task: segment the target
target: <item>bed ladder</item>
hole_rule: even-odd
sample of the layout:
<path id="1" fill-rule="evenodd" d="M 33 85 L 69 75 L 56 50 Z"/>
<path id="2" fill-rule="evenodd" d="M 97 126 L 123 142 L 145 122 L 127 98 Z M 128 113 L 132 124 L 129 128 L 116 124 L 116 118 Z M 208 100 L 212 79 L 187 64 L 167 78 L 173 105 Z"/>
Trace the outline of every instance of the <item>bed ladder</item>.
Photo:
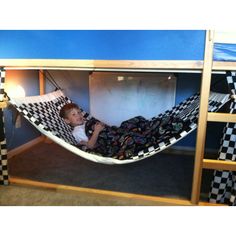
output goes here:
<path id="1" fill-rule="evenodd" d="M 208 111 L 208 101 L 209 97 L 211 80 L 211 76 L 213 64 L 213 55 L 214 35 L 214 31 L 207 31 L 206 33 L 205 50 L 202 77 L 201 81 L 200 102 L 199 115 L 198 124 L 196 145 L 195 158 L 193 178 L 192 190 L 191 203 L 194 205 L 198 205 L 200 197 L 201 185 L 202 173 L 203 169 L 225 170 L 236 171 L 236 162 L 232 162 L 221 160 L 213 160 L 204 158 L 207 122 L 232 122 L 236 123 L 236 114 L 214 113 Z"/>

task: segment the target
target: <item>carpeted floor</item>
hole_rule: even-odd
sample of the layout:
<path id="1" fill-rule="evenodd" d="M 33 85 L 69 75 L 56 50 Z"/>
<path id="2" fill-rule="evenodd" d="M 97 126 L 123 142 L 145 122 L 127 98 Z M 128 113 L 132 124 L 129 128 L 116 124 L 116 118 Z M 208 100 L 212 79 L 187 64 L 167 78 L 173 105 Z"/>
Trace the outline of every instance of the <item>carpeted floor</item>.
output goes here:
<path id="1" fill-rule="evenodd" d="M 53 143 L 40 143 L 30 150 L 15 157 L 9 160 L 9 175 L 33 180 L 73 186 L 92 188 L 122 192 L 141 194 L 164 197 L 174 197 L 182 199 L 190 199 L 191 194 L 193 169 L 193 157 L 182 155 L 184 156 L 171 155 L 162 153 L 150 158 L 135 163 L 124 165 L 105 165 L 91 162 L 77 156 L 67 151 L 61 147 Z M 210 181 L 212 172 L 208 172 L 203 174 L 202 196 L 206 196 L 210 186 Z"/>
<path id="2" fill-rule="evenodd" d="M 28 187 L 20 186 L 11 185 L 7 186 L 0 186 L 0 206 L 154 206 L 158 204 L 154 201 L 139 199 L 133 199 L 118 197 L 84 193 L 70 192 L 72 191 L 59 192 L 52 190 L 27 186 Z"/>

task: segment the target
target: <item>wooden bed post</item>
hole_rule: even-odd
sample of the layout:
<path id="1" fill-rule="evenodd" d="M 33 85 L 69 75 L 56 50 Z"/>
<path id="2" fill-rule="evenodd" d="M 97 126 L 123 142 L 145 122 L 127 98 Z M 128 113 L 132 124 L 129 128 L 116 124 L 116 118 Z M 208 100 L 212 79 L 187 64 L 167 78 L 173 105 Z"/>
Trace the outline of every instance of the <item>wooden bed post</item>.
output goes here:
<path id="1" fill-rule="evenodd" d="M 45 79 L 44 72 L 43 70 L 39 70 L 39 93 L 40 95 L 44 95 L 45 93 Z M 46 143 L 52 143 L 52 141 L 50 139 L 43 135 L 40 136 L 43 137 L 43 141 Z"/>
<path id="2" fill-rule="evenodd" d="M 202 170 L 204 154 L 206 134 L 207 123 L 208 107 L 208 103 L 210 90 L 211 78 L 213 59 L 213 45 L 214 31 L 206 31 L 205 49 L 204 60 L 202 78 L 201 82 L 200 101 L 199 115 L 198 124 L 197 135 L 196 146 L 195 157 L 194 170 L 192 190 L 191 203 L 194 204 L 198 204 L 200 195 L 201 186 Z"/>
<path id="3" fill-rule="evenodd" d="M 43 70 L 39 70 L 39 91 L 40 95 L 46 94 L 45 93 L 45 82 L 44 77 Z"/>

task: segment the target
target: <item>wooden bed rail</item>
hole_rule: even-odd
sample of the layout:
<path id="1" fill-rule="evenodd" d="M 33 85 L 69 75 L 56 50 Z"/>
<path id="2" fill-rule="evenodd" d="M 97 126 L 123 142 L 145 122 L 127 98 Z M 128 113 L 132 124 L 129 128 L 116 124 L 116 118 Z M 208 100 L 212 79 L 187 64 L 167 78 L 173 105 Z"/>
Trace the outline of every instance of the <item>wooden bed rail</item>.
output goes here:
<path id="1" fill-rule="evenodd" d="M 118 68 L 127 69 L 171 69 L 178 70 L 176 69 L 187 70 L 197 70 L 202 69 L 203 63 L 202 61 L 180 60 L 75 60 L 53 59 L 41 59 L 43 60 L 35 59 L 0 59 L 0 65 L 4 66 L 6 70 L 7 69 L 33 68 L 40 69 L 48 69 L 52 68 L 59 69 L 67 69 L 71 70 L 76 69 L 86 70 L 91 70 L 99 68 L 110 69 L 120 69 Z"/>
<path id="2" fill-rule="evenodd" d="M 232 161 L 219 160 L 203 159 L 203 168 L 206 169 L 222 170 L 235 171 L 236 171 L 236 162 Z"/>
<path id="3" fill-rule="evenodd" d="M 209 112 L 208 115 L 207 120 L 213 122 L 229 122 L 236 123 L 236 114 L 222 113 L 213 113 Z"/>
<path id="4" fill-rule="evenodd" d="M 191 70 L 191 72 L 197 71 L 197 72 L 201 73 L 203 68 L 203 61 L 191 60 L 75 60 L 53 59 L 0 59 L 0 65 L 6 67 L 4 68 L 8 70 L 33 69 L 44 69 L 67 70 L 86 70 L 90 71 L 97 70 L 135 70 L 139 71 L 146 70 L 172 70 L 176 71 L 181 70 Z M 222 62 L 214 61 L 212 65 L 212 71 L 219 71 L 234 70 L 236 67 L 236 62 Z"/>

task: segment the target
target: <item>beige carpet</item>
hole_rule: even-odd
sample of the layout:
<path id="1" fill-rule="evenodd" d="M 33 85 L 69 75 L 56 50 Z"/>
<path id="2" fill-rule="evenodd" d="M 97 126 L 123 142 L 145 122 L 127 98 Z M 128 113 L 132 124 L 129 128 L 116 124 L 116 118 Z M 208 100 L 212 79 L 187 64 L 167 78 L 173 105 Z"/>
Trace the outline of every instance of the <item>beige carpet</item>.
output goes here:
<path id="1" fill-rule="evenodd" d="M 41 189 L 33 187 L 27 187 L 11 185 L 9 186 L 0 186 L 0 206 L 154 206 L 158 204 L 152 201 L 148 201 L 137 199 L 133 199 L 118 197 L 93 194 L 66 192 L 58 192 L 51 190 Z"/>

